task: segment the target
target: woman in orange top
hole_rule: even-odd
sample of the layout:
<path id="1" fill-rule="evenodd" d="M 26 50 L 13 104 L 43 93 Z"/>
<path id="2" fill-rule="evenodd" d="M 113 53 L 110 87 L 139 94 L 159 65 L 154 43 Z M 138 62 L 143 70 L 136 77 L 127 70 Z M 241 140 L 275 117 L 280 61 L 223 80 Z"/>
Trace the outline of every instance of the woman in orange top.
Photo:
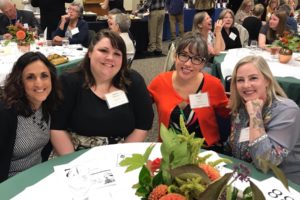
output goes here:
<path id="1" fill-rule="evenodd" d="M 208 49 L 206 41 L 201 37 L 199 33 L 194 33 L 190 32 L 185 34 L 183 38 L 179 42 L 174 57 L 176 70 L 174 71 L 162 73 L 152 80 L 148 88 L 157 107 L 159 118 L 159 123 L 163 124 L 168 128 L 172 128 L 180 132 L 179 119 L 180 115 L 183 115 L 187 128 L 190 133 L 195 132 L 197 137 L 204 137 L 207 148 L 221 152 L 222 149 L 220 145 L 221 137 L 217 121 L 217 115 L 229 119 L 229 111 L 226 107 L 228 103 L 228 100 L 225 94 L 224 88 L 220 80 L 202 71 L 208 58 Z"/>

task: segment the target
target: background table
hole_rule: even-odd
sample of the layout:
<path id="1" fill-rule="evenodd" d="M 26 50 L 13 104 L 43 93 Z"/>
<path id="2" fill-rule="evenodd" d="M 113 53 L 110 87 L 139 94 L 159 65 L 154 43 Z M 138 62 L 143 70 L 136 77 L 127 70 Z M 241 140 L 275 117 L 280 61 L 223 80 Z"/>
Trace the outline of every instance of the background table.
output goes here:
<path id="1" fill-rule="evenodd" d="M 300 79 L 299 79 L 292 77 L 281 77 L 275 76 L 277 81 L 286 93 L 289 98 L 293 100 L 300 106 Z M 221 67 L 221 63 L 223 62 L 226 55 L 226 53 L 222 53 L 218 56 L 215 56 L 214 59 L 215 68 L 215 72 L 220 79 L 224 82 L 224 74 L 222 74 Z M 300 61 L 299 64 L 299 69 L 298 69 L 300 72 Z"/>
<path id="2" fill-rule="evenodd" d="M 100 165 L 104 164 L 106 160 L 101 158 L 106 156 L 110 158 L 115 157 L 118 152 L 126 154 L 139 153 L 143 154 L 145 150 L 151 143 L 128 143 L 126 144 L 122 144 L 103 146 L 94 148 L 89 151 L 84 150 L 80 151 L 64 156 L 53 159 L 41 164 L 35 166 L 15 176 L 0 184 L 0 188 L 1 200 L 9 199 L 21 192 L 25 188 L 37 182 L 53 172 L 53 166 L 63 164 L 73 160 L 73 162 L 79 161 L 82 162 L 86 161 L 86 157 L 91 157 L 96 160 L 100 160 Z M 264 174 L 257 170 L 250 164 L 227 156 L 221 155 L 232 160 L 234 164 L 244 163 L 251 171 L 251 177 L 257 180 L 263 180 L 272 176 L 272 174 Z M 138 178 L 137 175 L 139 171 L 131 172 L 135 176 L 133 177 L 128 173 L 122 175 L 125 179 L 121 184 L 126 184 L 126 188 L 131 188 L 131 182 L 135 182 Z M 155 147 L 151 155 L 150 154 L 150 159 L 154 159 L 160 155 L 159 150 L 159 145 Z M 290 186 L 291 186 L 298 191 L 300 191 L 300 186 L 290 182 Z M 52 192 L 51 187 L 46 189 Z M 230 164 L 229 167 L 232 168 L 233 164 Z M 131 176 L 131 180 L 126 179 Z M 121 169 L 125 171 L 125 168 L 121 168 Z M 82 156 L 78 158 L 81 154 Z"/>

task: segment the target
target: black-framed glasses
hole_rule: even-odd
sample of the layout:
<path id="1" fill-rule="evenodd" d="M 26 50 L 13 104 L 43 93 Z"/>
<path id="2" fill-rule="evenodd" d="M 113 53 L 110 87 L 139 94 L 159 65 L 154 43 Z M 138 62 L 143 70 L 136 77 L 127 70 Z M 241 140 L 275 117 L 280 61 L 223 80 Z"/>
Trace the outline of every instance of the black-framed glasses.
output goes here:
<path id="1" fill-rule="evenodd" d="M 196 65 L 197 65 L 201 64 L 207 60 L 204 58 L 202 58 L 198 56 L 190 56 L 184 53 L 178 53 L 178 59 L 183 62 L 187 62 L 190 58 L 191 60 L 191 62 Z"/>

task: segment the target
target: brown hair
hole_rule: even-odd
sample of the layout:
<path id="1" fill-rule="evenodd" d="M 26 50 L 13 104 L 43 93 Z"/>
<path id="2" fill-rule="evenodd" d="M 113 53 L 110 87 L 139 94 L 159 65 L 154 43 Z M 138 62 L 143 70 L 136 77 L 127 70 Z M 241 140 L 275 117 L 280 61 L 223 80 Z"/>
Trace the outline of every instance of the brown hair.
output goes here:
<path id="1" fill-rule="evenodd" d="M 40 61 L 44 63 L 48 69 L 50 73 L 51 79 L 52 89 L 50 93 L 46 99 L 42 104 L 43 119 L 48 122 L 49 118 L 49 113 L 53 111 L 57 107 L 58 103 L 62 100 L 63 97 L 60 83 L 57 78 L 56 69 L 53 64 L 49 62 L 47 58 L 40 52 L 29 52 L 24 54 L 15 62 L 11 72 L 6 78 L 4 88 L 2 100 L 8 108 L 14 108 L 18 114 L 23 115 L 21 116 L 27 117 L 34 113 L 26 96 L 24 85 L 22 79 L 22 75 L 25 68 L 30 64 L 36 61 Z"/>
<path id="2" fill-rule="evenodd" d="M 122 53 L 122 63 L 121 68 L 119 71 L 112 80 L 112 83 L 115 87 L 123 90 L 126 91 L 126 87 L 130 85 L 129 76 L 128 78 L 129 70 L 127 64 L 126 47 L 124 41 L 119 35 L 119 34 L 107 29 L 104 29 L 99 32 L 96 35 L 92 40 L 88 48 L 88 51 L 85 56 L 83 60 L 78 67 L 71 71 L 72 72 L 76 72 L 83 73 L 84 75 L 84 82 L 83 87 L 88 88 L 95 85 L 95 80 L 94 76 L 91 71 L 90 60 L 89 56 L 88 54 L 94 50 L 95 45 L 99 42 L 104 38 L 108 38 L 110 40 L 112 47 L 121 51 Z"/>

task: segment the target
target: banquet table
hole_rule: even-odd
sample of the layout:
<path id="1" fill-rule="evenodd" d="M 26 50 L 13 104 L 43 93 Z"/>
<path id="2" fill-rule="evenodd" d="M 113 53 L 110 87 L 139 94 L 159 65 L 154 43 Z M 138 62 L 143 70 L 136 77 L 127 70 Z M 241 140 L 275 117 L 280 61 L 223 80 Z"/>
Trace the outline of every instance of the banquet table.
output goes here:
<path id="1" fill-rule="evenodd" d="M 70 195 L 75 194 L 69 191 L 74 189 L 72 184 L 66 180 L 68 176 L 67 172 L 71 169 L 75 169 L 81 171 L 86 166 L 92 174 L 102 174 L 100 173 L 110 174 L 113 184 L 109 183 L 104 188 L 103 185 L 97 187 L 89 186 L 89 200 L 94 199 L 103 199 L 107 200 L 118 199 L 131 199 L 129 200 L 140 199 L 134 193 L 136 192 L 130 187 L 138 181 L 138 177 L 139 169 L 125 174 L 125 167 L 120 167 L 118 163 L 125 157 L 129 157 L 134 153 L 138 153 L 143 154 L 147 148 L 152 143 L 126 143 L 124 144 L 119 144 L 95 147 L 89 150 L 83 150 L 64 156 L 53 159 L 35 166 L 22 172 L 0 184 L 0 188 L 1 200 L 11 199 L 15 200 L 22 199 L 28 199 L 32 200 L 39 199 L 62 199 L 66 200 L 71 199 Z M 251 164 L 223 155 L 219 155 L 230 159 L 234 162 L 225 166 L 229 169 L 232 169 L 233 165 L 241 163 L 245 164 L 251 170 L 251 176 L 257 183 L 261 183 L 272 176 L 272 173 L 264 174 L 254 168 Z M 155 147 L 152 152 L 149 158 L 152 160 L 160 156 L 160 143 L 154 143 Z M 300 186 L 290 182 L 293 194 L 299 197 Z M 96 198 L 91 197 L 96 194 Z M 218 156 L 218 153 L 213 156 Z"/>
<path id="2" fill-rule="evenodd" d="M 57 74 L 59 75 L 64 71 L 75 66 L 81 61 L 85 54 L 86 52 L 88 50 L 80 45 L 68 45 L 67 47 L 57 46 L 38 46 L 34 44 L 32 44 L 30 48 L 31 51 L 39 51 L 45 55 L 46 56 L 56 53 L 57 54 L 67 56 L 69 60 L 67 63 L 61 64 L 56 66 L 57 70 Z M 11 71 L 14 63 L 23 53 L 19 51 L 16 44 L 11 43 L 6 46 L 0 46 L 0 86 L 3 86 L 6 77 Z"/>
<path id="3" fill-rule="evenodd" d="M 288 97 L 292 99 L 300 106 L 300 61 L 297 61 L 300 56 L 300 53 L 293 53 L 293 57 L 291 61 L 287 64 L 283 64 L 279 63 L 278 58 L 271 57 L 270 53 L 266 51 L 258 50 L 253 50 L 245 48 L 238 49 L 232 49 L 228 51 L 222 53 L 214 58 L 214 62 L 215 66 L 220 78 L 224 81 L 226 76 L 230 76 L 234 68 L 236 63 L 242 58 L 248 55 L 259 55 L 263 57 L 267 62 L 273 74 L 278 82 L 284 90 L 288 96 Z"/>

